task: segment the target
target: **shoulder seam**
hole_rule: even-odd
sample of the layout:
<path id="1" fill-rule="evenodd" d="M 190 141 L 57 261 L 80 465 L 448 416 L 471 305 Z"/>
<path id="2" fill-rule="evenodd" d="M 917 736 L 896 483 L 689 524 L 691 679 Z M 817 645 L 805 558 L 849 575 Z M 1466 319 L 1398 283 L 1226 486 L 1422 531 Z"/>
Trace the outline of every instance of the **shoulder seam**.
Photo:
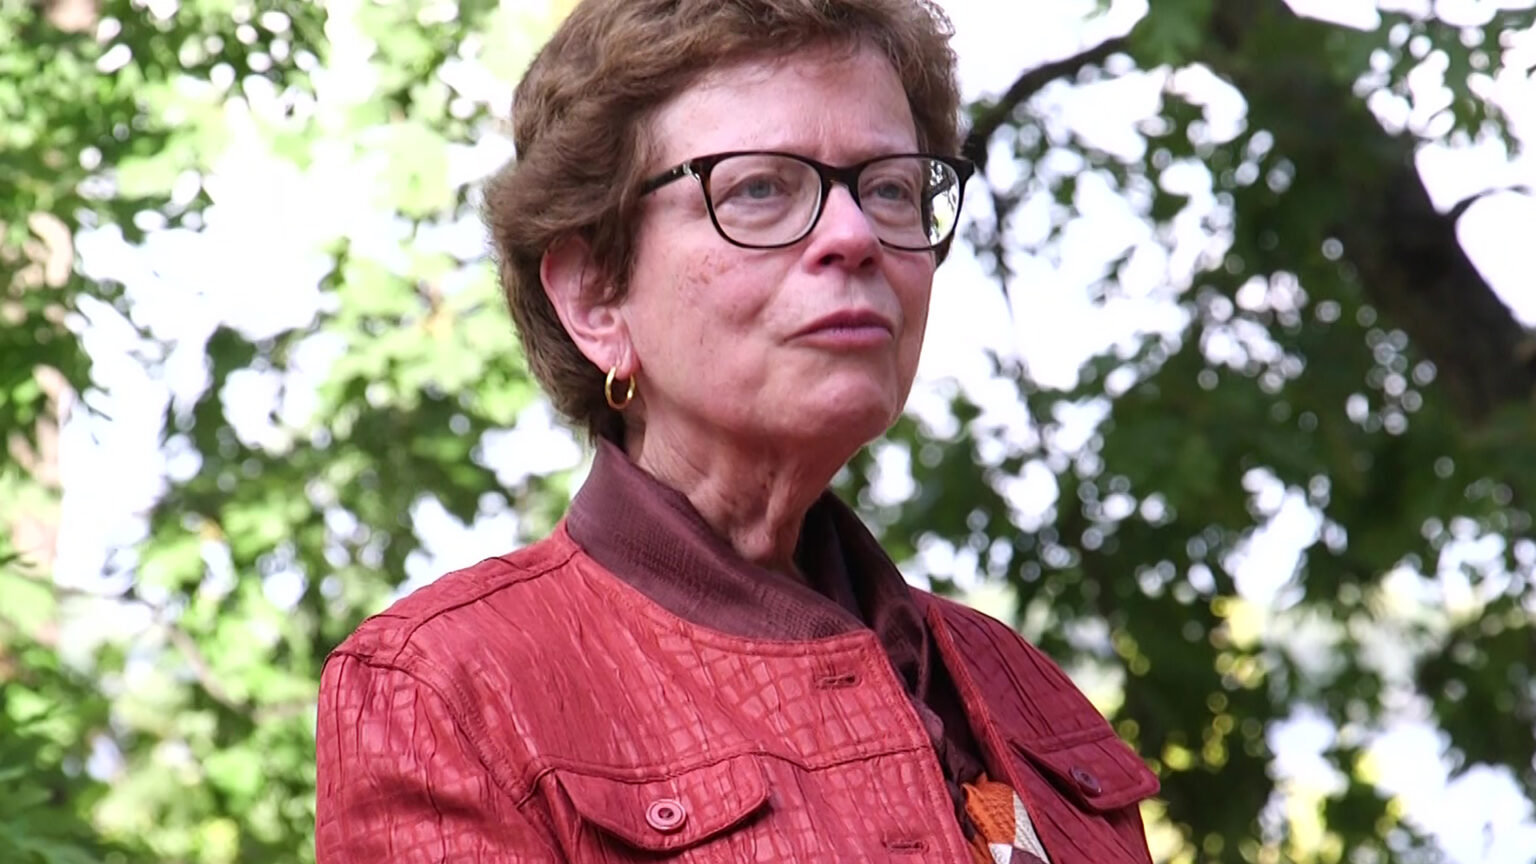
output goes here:
<path id="1" fill-rule="evenodd" d="M 340 651 L 339 655 L 347 657 L 370 669 L 400 674 L 436 699 L 446 708 L 455 733 L 462 739 L 467 752 L 473 753 L 480 766 L 511 800 L 517 809 L 527 814 L 526 804 L 532 799 L 533 788 L 522 789 L 518 772 L 499 770 L 487 761 L 487 755 L 477 743 L 456 703 L 442 687 L 405 665 L 347 651 Z M 534 813 L 547 830 L 553 830 L 540 813 Z M 438 672 L 442 672 L 428 661 L 422 660 L 421 664 Z"/>
<path id="2" fill-rule="evenodd" d="M 410 644 L 417 630 L 439 617 L 450 612 L 479 601 L 489 595 L 513 585 L 536 579 L 564 566 L 576 554 L 573 548 L 565 555 L 536 570 L 530 570 L 519 567 L 502 556 L 494 556 L 493 560 L 498 561 L 511 568 L 523 571 L 520 575 L 508 582 L 498 583 L 452 603 L 435 609 L 429 613 L 418 617 L 402 634 L 394 653 L 390 658 L 391 662 L 397 661 Z"/>

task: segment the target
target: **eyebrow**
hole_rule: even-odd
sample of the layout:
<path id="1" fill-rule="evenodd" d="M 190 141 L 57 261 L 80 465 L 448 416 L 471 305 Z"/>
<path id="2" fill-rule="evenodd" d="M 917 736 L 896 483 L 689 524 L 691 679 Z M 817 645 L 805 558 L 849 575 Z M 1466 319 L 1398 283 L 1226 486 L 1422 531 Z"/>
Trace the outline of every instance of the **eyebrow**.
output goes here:
<path id="1" fill-rule="evenodd" d="M 834 167 L 844 167 L 888 155 L 920 153 L 921 148 L 915 140 L 907 141 L 883 140 L 862 145 L 839 152 L 839 158 L 833 159 L 813 146 L 798 146 L 783 138 L 773 138 L 767 140 L 740 144 L 736 146 L 723 146 L 712 149 L 701 149 L 689 155 L 685 155 L 668 164 L 673 164 L 708 153 L 742 151 L 763 151 L 787 153 L 815 160 Z"/>

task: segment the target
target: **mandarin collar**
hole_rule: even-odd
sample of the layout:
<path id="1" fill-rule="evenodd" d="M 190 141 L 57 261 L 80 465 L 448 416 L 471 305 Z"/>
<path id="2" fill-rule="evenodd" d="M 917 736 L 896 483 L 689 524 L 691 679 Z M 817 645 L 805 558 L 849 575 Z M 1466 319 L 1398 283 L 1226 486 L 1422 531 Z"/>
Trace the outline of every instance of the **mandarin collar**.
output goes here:
<path id="1" fill-rule="evenodd" d="M 873 630 L 935 747 L 961 825 L 967 824 L 959 781 L 977 777 L 983 768 L 957 697 L 944 671 L 911 588 L 857 515 L 829 490 L 807 511 L 795 557 L 804 580 L 747 562 L 710 527 L 685 496 L 634 465 L 619 446 L 600 437 L 590 473 L 573 500 L 565 519 L 567 533 L 594 561 L 669 612 L 689 622 L 743 638 L 782 641 L 808 641 L 864 629 Z M 935 703 L 945 712 L 945 720 L 934 712 Z"/>
<path id="2" fill-rule="evenodd" d="M 680 618 L 742 637 L 790 641 L 819 639 L 866 628 L 875 629 L 890 653 L 890 637 L 917 650 L 926 643 L 926 627 L 903 577 L 853 511 L 827 490 L 806 514 L 795 556 L 805 580 L 748 562 L 711 528 L 684 495 L 637 467 L 617 444 L 600 438 L 591 470 L 565 517 L 570 536 L 598 563 Z M 920 662 L 904 663 L 893 657 L 911 689 L 925 684 Z"/>

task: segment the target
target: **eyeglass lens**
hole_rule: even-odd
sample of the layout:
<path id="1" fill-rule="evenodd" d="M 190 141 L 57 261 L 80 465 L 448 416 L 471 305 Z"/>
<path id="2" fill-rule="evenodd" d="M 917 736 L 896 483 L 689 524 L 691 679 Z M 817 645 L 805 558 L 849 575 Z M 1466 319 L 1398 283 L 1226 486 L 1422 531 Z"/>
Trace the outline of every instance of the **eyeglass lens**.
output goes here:
<path id="1" fill-rule="evenodd" d="M 717 225 L 730 241 L 749 245 L 768 246 L 793 243 L 808 234 L 819 213 L 822 182 L 817 170 L 810 164 L 788 156 L 750 153 L 721 159 L 710 171 L 708 193 Z M 894 156 L 867 164 L 858 176 L 857 198 L 877 237 L 891 247 L 925 250 L 945 240 L 957 222 L 960 186 L 955 170 L 940 160 L 914 156 Z"/>

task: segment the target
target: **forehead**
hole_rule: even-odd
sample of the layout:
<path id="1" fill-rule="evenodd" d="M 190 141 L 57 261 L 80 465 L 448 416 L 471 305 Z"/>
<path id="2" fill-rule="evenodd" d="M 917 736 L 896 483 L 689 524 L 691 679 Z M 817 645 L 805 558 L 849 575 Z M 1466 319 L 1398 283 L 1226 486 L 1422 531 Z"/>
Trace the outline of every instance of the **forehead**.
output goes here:
<path id="1" fill-rule="evenodd" d="M 656 163 L 669 164 L 708 153 L 745 149 L 784 150 L 840 163 L 892 152 L 909 152 L 916 147 L 916 132 L 910 105 L 894 68 L 883 54 L 865 46 L 823 46 L 769 58 L 746 59 L 713 70 L 657 108 L 646 125 L 649 147 Z"/>

